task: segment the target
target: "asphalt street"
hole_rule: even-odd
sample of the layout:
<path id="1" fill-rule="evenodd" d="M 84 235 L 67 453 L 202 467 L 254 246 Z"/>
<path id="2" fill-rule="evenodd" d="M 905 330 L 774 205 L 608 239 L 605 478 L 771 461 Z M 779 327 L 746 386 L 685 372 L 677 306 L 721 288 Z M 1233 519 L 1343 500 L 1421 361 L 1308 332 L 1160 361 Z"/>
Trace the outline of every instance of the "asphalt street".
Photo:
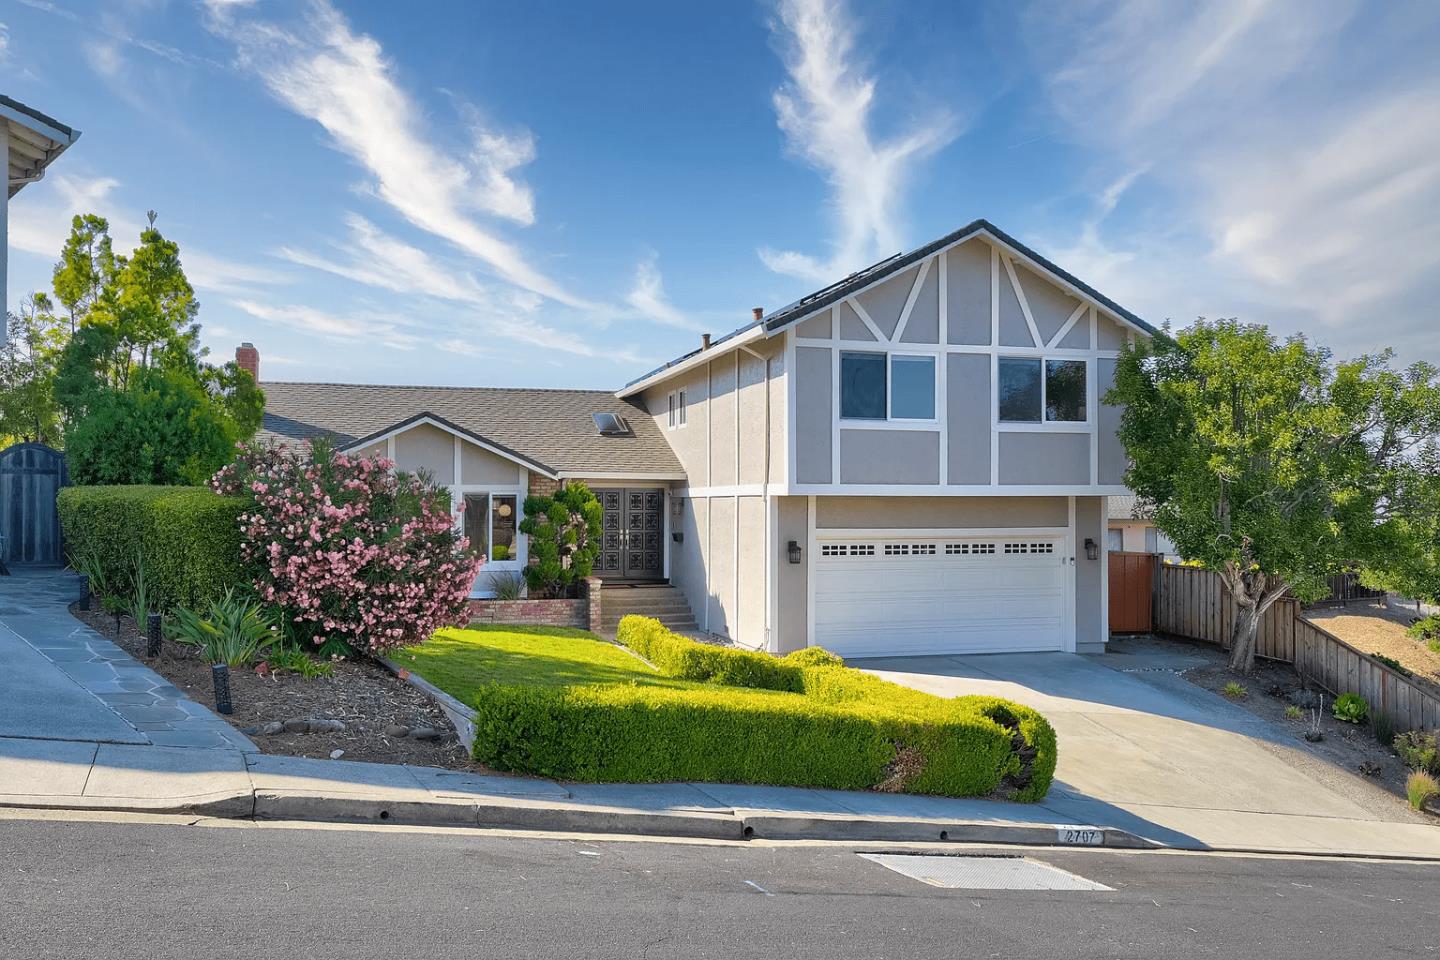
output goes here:
<path id="1" fill-rule="evenodd" d="M 375 958 L 486 957 L 587 958 L 1090 958 L 1411 958 L 1440 954 L 1440 864 L 1010 848 L 983 852 L 1037 860 L 1114 889 L 1069 891 L 942 889 L 894 872 L 851 849 L 820 845 L 696 844 L 512 837 L 472 832 L 241 824 L 30 819 L 10 812 L 0 820 L 0 958 Z"/>

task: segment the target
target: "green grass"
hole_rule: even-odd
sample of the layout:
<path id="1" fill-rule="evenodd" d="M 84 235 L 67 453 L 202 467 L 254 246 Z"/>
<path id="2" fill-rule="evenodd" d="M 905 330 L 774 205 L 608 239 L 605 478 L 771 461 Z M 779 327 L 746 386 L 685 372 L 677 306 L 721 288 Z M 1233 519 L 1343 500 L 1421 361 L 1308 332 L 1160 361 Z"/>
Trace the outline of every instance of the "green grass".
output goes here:
<path id="1" fill-rule="evenodd" d="M 494 625 L 476 624 L 464 629 L 446 628 L 423 644 L 400 651 L 394 661 L 467 704 L 473 702 L 480 688 L 486 683 L 517 684 L 540 687 L 622 683 L 689 689 L 700 685 L 662 676 L 620 646 L 598 639 L 587 631 L 561 627 Z"/>

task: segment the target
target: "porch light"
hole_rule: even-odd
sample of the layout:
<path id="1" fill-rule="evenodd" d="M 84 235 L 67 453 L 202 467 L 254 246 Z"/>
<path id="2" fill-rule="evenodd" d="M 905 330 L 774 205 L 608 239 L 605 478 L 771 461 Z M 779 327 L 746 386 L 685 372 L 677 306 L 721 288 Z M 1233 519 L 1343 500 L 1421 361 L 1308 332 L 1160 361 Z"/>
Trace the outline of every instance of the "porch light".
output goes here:
<path id="1" fill-rule="evenodd" d="M 800 564 L 802 559 L 802 549 L 797 541 L 789 540 L 787 547 L 788 559 L 790 564 Z"/>
<path id="2" fill-rule="evenodd" d="M 1084 548 L 1087 559 L 1093 561 L 1098 559 L 1098 544 L 1094 539 L 1086 538 L 1084 542 Z"/>

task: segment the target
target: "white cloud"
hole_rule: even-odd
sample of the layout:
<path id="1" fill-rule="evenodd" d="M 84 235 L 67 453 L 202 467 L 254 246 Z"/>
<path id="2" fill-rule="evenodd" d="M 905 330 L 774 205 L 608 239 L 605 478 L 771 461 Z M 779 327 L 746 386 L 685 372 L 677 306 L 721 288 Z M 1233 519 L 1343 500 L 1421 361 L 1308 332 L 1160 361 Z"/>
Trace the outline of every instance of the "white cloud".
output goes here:
<path id="1" fill-rule="evenodd" d="M 1114 277 L 1093 279 L 1123 302 L 1133 292 L 1151 302 L 1130 304 L 1156 315 L 1189 319 L 1178 307 L 1275 323 L 1282 331 L 1301 328 L 1345 351 L 1369 350 L 1390 341 L 1407 353 L 1437 354 L 1433 335 L 1428 336 L 1440 259 L 1440 65 L 1421 38 L 1435 29 L 1423 6 L 1387 8 L 1386 16 L 1364 15 L 1352 0 L 1309 4 L 1302 18 L 1291 4 L 1266 0 L 1235 0 L 1178 8 L 1144 2 L 1048 0 L 1032 5 L 1024 21 L 1031 51 L 1067 137 L 1091 148 L 1104 167 L 1140 168 L 1168 195 L 1163 227 L 1128 231 L 1121 250 L 1105 245 L 1096 224 L 1086 224 L 1075 247 Z M 1188 257 L 1179 255 L 1177 237 L 1187 234 L 1197 239 Z"/>
<path id="2" fill-rule="evenodd" d="M 399 350 L 412 350 L 423 341 L 419 336 L 401 329 L 404 319 L 389 316 L 359 314 L 342 316 L 303 305 L 277 305 L 242 299 L 232 299 L 232 305 L 258 319 L 293 329 L 299 329 L 328 339 L 354 344 L 367 343 Z"/>
<path id="3" fill-rule="evenodd" d="M 955 118 L 943 113 L 920 119 L 910 129 L 882 139 L 870 132 L 877 83 L 856 60 L 856 32 L 840 0 L 781 0 L 773 30 L 783 45 L 788 82 L 774 94 L 774 106 L 789 149 L 821 173 L 830 187 L 837 231 L 828 260 L 799 252 L 762 249 L 759 256 L 771 270 L 819 282 L 832 280 L 900 250 L 903 243 L 898 221 L 907 179 L 917 162 L 952 141 L 958 132 Z"/>
<path id="4" fill-rule="evenodd" d="M 113 80 L 123 73 L 125 65 L 124 59 L 120 52 L 118 43 L 110 40 L 87 41 L 81 45 L 83 55 L 87 63 L 96 73 L 105 78 Z"/>
<path id="5" fill-rule="evenodd" d="M 637 264 L 632 288 L 626 298 L 627 303 L 642 316 L 666 325 L 686 329 L 700 329 L 696 324 L 669 301 L 663 286 L 663 281 L 658 264 L 658 254 L 651 252 Z"/>
<path id="6" fill-rule="evenodd" d="M 321 124 L 337 147 L 370 172 L 376 194 L 417 227 L 447 241 L 484 262 L 505 280 L 562 304 L 583 308 L 587 304 L 529 262 L 524 253 L 477 220 L 475 214 L 489 214 L 521 223 L 533 222 L 533 203 L 529 188 L 514 177 L 515 170 L 535 155 L 529 135 L 506 136 L 472 123 L 473 145 L 468 155 L 458 157 L 425 133 L 420 119 L 423 111 L 400 86 L 394 68 L 376 39 L 352 31 L 345 17 L 324 0 L 312 0 L 302 21 L 286 25 L 235 16 L 245 5 L 210 3 L 210 30 L 234 43 L 239 63 L 260 77 L 275 97 L 292 110 Z"/>
<path id="7" fill-rule="evenodd" d="M 471 276 L 444 267 L 427 253 L 386 233 L 357 213 L 345 218 L 350 231 L 349 243 L 337 244 L 346 257 L 342 261 L 295 248 L 283 247 L 277 251 L 277 256 L 300 265 L 324 271 L 358 282 L 399 293 L 428 296 L 469 303 L 488 294 Z"/>
<path id="8" fill-rule="evenodd" d="M 8 26 L 4 23 L 0 21 L 0 63 L 8 61 L 10 50 L 10 35 Z"/>

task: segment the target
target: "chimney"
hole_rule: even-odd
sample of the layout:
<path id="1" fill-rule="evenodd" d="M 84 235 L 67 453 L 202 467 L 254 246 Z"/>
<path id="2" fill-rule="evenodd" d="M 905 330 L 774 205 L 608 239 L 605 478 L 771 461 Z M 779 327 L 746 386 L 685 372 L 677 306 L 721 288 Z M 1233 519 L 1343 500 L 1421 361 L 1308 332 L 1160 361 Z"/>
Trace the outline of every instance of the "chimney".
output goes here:
<path id="1" fill-rule="evenodd" d="M 752 310 L 754 320 L 758 322 L 764 317 L 764 307 L 754 307 Z"/>
<path id="2" fill-rule="evenodd" d="M 702 350 L 708 350 L 711 346 L 711 333 L 702 333 Z"/>
<path id="3" fill-rule="evenodd" d="M 259 353 L 251 342 L 244 342 L 235 350 L 235 362 L 237 366 L 249 372 L 255 382 L 259 383 Z"/>

